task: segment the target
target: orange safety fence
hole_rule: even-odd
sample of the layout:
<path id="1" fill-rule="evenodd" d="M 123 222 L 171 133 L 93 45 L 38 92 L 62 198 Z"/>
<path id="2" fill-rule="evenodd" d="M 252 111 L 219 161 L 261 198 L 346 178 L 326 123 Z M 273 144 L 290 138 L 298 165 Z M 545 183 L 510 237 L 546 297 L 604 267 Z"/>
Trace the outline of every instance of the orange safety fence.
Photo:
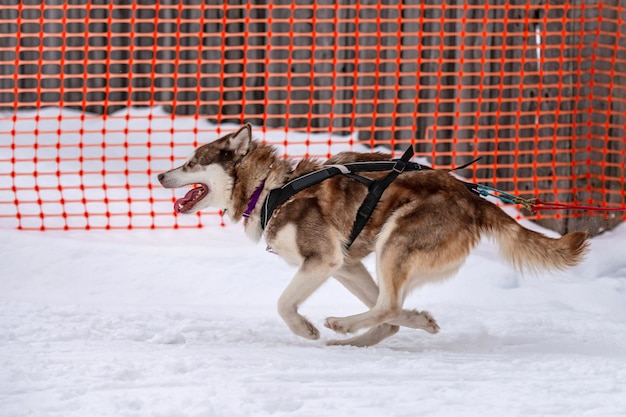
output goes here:
<path id="1" fill-rule="evenodd" d="M 35 0 L 3 2 L 0 15 L 0 226 L 24 229 L 95 229 L 191 227 L 223 223 L 217 212 L 175 217 L 172 191 L 161 189 L 154 176 L 184 160 L 194 147 L 248 122 L 254 123 L 256 138 L 277 145 L 285 156 L 326 158 L 335 151 L 380 146 L 398 150 L 410 145 L 435 168 L 453 168 L 481 156 L 481 161 L 459 172 L 463 177 L 517 195 L 549 202 L 615 207 L 626 206 L 626 11 L 621 1 L 439 0 L 372 0 L 140 1 Z M 562 210 L 522 214 L 561 232 L 581 228 L 581 219 L 597 218 L 594 233 L 626 219 L 626 214 Z"/>

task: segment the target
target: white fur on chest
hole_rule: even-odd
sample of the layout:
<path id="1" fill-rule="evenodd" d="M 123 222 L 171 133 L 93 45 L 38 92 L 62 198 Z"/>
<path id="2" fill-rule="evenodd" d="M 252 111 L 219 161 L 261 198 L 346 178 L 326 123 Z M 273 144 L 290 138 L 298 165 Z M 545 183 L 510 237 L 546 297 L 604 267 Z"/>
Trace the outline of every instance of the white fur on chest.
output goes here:
<path id="1" fill-rule="evenodd" d="M 280 229 L 273 239 L 267 241 L 269 248 L 278 255 L 285 260 L 288 264 L 296 266 L 301 265 L 304 259 L 300 253 L 297 242 L 297 229 L 294 224 L 290 223 Z"/>

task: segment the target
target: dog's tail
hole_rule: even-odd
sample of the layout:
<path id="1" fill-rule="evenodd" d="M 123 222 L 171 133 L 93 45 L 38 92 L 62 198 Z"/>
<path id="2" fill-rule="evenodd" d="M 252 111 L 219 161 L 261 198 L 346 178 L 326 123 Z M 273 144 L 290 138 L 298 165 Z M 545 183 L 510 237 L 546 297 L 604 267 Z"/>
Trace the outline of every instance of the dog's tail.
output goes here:
<path id="1" fill-rule="evenodd" d="M 559 238 L 551 238 L 539 233 L 525 228 L 518 223 L 495 205 L 485 201 L 491 207 L 487 210 L 488 214 L 485 218 L 484 231 L 495 239 L 500 249 L 502 256 L 520 271 L 538 272 L 542 270 L 563 270 L 574 266 L 580 263 L 586 254 L 589 244 L 586 232 L 575 232 L 569 233 Z"/>

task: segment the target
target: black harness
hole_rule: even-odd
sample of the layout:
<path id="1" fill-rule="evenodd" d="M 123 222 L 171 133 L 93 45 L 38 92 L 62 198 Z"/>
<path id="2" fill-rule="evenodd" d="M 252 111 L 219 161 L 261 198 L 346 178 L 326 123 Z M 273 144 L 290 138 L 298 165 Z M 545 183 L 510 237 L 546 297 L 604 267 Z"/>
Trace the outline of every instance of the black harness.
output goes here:
<path id="1" fill-rule="evenodd" d="M 346 250 L 350 247 L 362 231 L 385 190 L 402 172 L 429 170 L 432 168 L 413 162 L 409 162 L 415 152 L 411 145 L 400 158 L 387 161 L 374 161 L 347 163 L 342 165 L 329 165 L 323 168 L 301 176 L 290 181 L 280 188 L 272 189 L 266 198 L 261 211 L 260 219 L 262 229 L 265 229 L 274 210 L 300 191 L 321 182 L 338 174 L 342 174 L 354 179 L 368 186 L 368 194 L 358 210 L 349 240 L 346 244 Z M 385 177 L 379 180 L 374 180 L 355 174 L 359 172 L 380 172 L 382 171 L 390 171 Z"/>
<path id="2" fill-rule="evenodd" d="M 262 230 L 265 229 L 275 209 L 300 191 L 341 173 L 368 186 L 368 193 L 358 210 L 349 239 L 345 246 L 346 249 L 350 248 L 365 226 L 386 188 L 403 172 L 430 170 L 433 168 L 409 161 L 415 153 L 411 145 L 399 159 L 393 159 L 389 161 L 374 161 L 347 163 L 340 165 L 329 165 L 323 168 L 293 179 L 280 188 L 273 189 L 269 193 L 261 209 L 260 218 Z M 374 180 L 355 174 L 357 172 L 380 172 L 382 171 L 391 171 L 385 177 L 379 180 Z M 481 196 L 477 184 L 464 182 L 459 180 L 467 189 Z M 452 170 L 460 170 L 477 162 L 480 157 L 461 166 L 455 168 Z"/>

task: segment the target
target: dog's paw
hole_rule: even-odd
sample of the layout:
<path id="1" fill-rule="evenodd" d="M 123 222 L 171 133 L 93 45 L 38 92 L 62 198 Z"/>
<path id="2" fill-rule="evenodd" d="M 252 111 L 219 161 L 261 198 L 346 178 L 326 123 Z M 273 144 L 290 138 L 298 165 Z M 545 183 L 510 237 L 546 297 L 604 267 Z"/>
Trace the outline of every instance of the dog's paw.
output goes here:
<path id="1" fill-rule="evenodd" d="M 344 324 L 340 318 L 333 317 L 329 317 L 328 319 L 327 317 L 324 323 L 324 326 L 338 333 L 345 334 L 350 332 L 350 329 Z"/>
<path id="2" fill-rule="evenodd" d="M 436 321 L 429 312 L 425 311 L 413 311 L 418 319 L 422 324 L 418 327 L 420 328 L 428 332 L 428 333 L 435 334 L 439 332 L 440 328 Z"/>
<path id="3" fill-rule="evenodd" d="M 407 310 L 403 310 L 399 316 L 390 322 L 393 324 L 406 327 L 423 330 L 433 334 L 437 333 L 439 331 L 439 327 L 434 318 L 427 311 Z"/>
<path id="4" fill-rule="evenodd" d="M 304 335 L 304 337 L 312 340 L 316 340 L 320 338 L 320 333 L 318 329 L 311 323 L 309 321 L 305 320 L 305 324 L 307 331 L 306 335 Z"/>
<path id="5" fill-rule="evenodd" d="M 285 323 L 294 334 L 304 338 L 312 340 L 316 340 L 320 338 L 320 333 L 318 329 L 310 322 L 304 317 L 296 313 L 288 314 L 281 315 Z"/>
<path id="6" fill-rule="evenodd" d="M 318 329 L 314 325 L 304 318 L 303 318 L 295 324 L 289 326 L 293 333 L 299 336 L 312 340 L 316 340 L 320 338 L 320 333 Z"/>

